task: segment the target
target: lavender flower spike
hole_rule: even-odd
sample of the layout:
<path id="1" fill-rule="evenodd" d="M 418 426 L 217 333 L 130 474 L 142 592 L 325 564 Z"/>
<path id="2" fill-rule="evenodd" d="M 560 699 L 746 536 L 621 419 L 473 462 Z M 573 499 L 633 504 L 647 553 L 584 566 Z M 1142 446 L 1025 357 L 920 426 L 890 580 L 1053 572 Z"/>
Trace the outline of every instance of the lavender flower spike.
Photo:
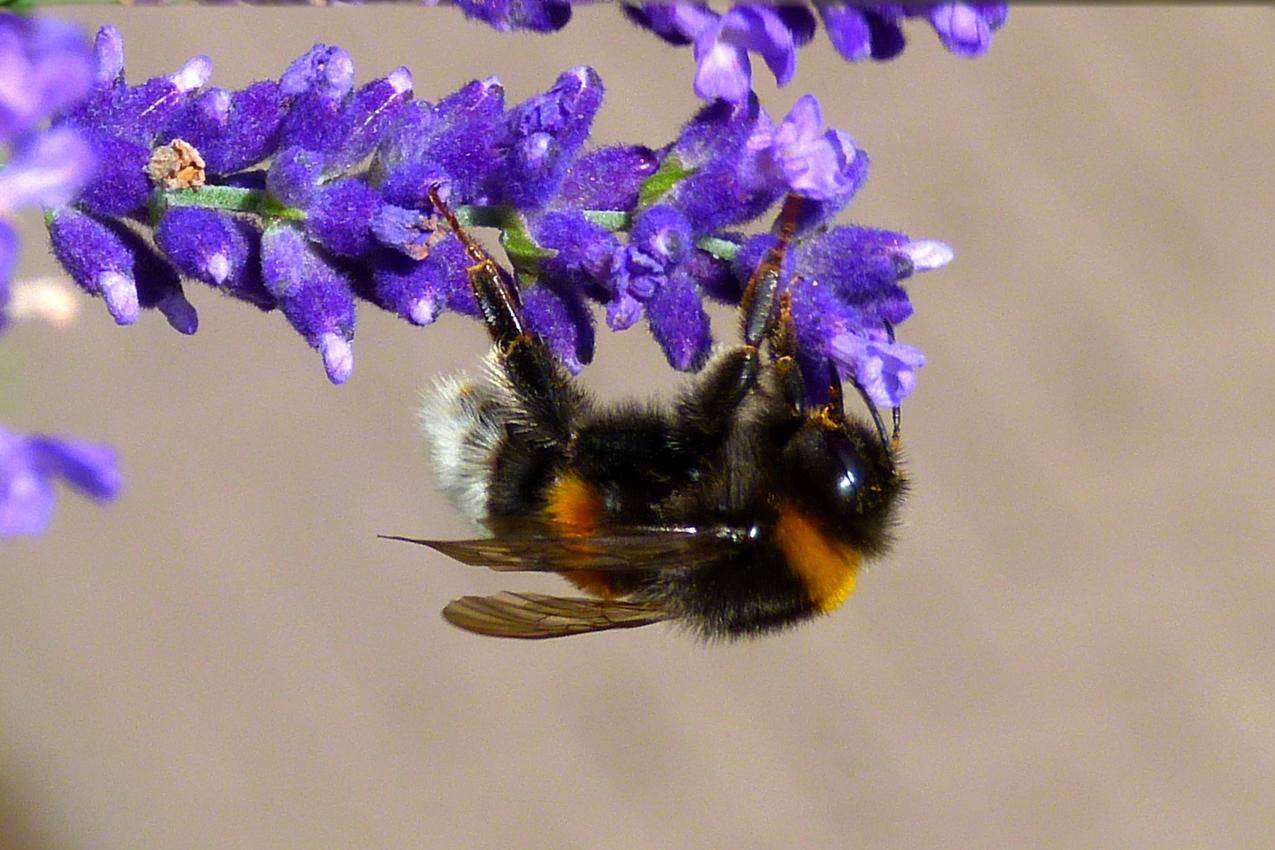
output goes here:
<path id="1" fill-rule="evenodd" d="M 53 481 L 59 478 L 86 495 L 102 503 L 117 496 L 122 484 L 115 451 L 104 445 L 37 435 L 25 436 L 0 428 L 0 538 L 22 535 L 37 535 L 44 531 L 51 519 L 54 501 Z"/>

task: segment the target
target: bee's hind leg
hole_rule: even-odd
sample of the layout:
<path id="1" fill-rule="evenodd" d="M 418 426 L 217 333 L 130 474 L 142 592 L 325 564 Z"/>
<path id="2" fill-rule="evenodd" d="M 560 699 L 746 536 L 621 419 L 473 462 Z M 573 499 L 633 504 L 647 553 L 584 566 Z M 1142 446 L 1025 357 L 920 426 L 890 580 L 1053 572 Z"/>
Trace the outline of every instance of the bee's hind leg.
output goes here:
<path id="1" fill-rule="evenodd" d="M 429 197 L 435 208 L 444 216 L 457 239 L 461 242 L 473 264 L 467 268 L 468 279 L 493 342 L 501 346 L 508 346 L 519 336 L 525 333 L 521 312 L 521 304 L 517 289 L 509 275 L 490 256 L 483 247 L 465 231 L 454 212 L 442 199 L 437 186 L 429 188 Z"/>
<path id="2" fill-rule="evenodd" d="M 493 343 L 496 361 L 512 389 L 526 409 L 528 421 L 536 423 L 538 430 L 537 439 L 548 444 L 565 442 L 569 439 L 576 411 L 580 408 L 580 394 L 541 339 L 525 327 L 518 289 L 511 275 L 490 257 L 483 247 L 467 233 L 434 185 L 429 191 L 430 200 L 447 221 L 457 238 L 461 241 L 472 263 L 467 270 L 468 279 Z"/>

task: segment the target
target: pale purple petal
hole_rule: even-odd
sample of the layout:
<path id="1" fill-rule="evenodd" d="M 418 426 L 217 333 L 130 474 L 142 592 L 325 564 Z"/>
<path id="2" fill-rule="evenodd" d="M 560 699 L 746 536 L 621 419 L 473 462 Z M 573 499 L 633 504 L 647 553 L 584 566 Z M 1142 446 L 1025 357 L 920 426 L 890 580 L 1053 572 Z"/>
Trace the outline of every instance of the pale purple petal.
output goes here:
<path id="1" fill-rule="evenodd" d="M 865 390 L 875 405 L 897 407 L 915 388 L 916 372 L 926 361 L 919 349 L 903 343 L 867 339 L 857 334 L 846 332 L 833 337 L 828 343 L 829 354 L 842 370 L 855 378 Z"/>
<path id="2" fill-rule="evenodd" d="M 928 271 L 944 267 L 954 259 L 954 251 L 950 245 L 938 240 L 919 240 L 910 242 L 902 247 L 901 252 L 911 260 L 913 267 L 916 271 Z"/>
<path id="3" fill-rule="evenodd" d="M 936 5 L 930 12 L 929 18 L 932 25 L 945 47 L 954 54 L 967 57 L 978 57 L 987 51 L 991 40 L 991 28 L 981 13 L 969 5 L 959 2 Z"/>
<path id="4" fill-rule="evenodd" d="M 792 32 L 773 9 L 760 5 L 740 5 L 731 9 L 721 19 L 721 40 L 760 54 L 771 70 L 780 86 L 786 85 L 791 79 L 795 69 L 795 45 Z"/>
<path id="5" fill-rule="evenodd" d="M 90 146 L 77 131 L 67 128 L 58 128 L 40 134 L 8 163 L 0 167 L 0 210 L 13 210 L 26 206 L 60 206 L 70 201 L 91 177 L 95 168 L 94 155 Z"/>
<path id="6" fill-rule="evenodd" d="M 698 96 L 707 100 L 721 99 L 734 103 L 746 101 L 751 89 L 751 64 L 746 51 L 718 38 L 721 24 L 701 34 L 696 41 L 694 51 L 697 67 L 694 79 L 694 88 Z"/>

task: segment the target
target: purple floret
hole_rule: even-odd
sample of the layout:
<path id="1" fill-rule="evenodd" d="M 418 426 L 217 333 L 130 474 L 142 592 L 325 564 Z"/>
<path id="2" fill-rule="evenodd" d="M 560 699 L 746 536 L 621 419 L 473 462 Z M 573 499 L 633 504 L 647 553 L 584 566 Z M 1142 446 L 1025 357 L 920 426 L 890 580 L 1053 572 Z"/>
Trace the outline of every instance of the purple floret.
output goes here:
<path id="1" fill-rule="evenodd" d="M 541 337 L 555 357 L 574 375 L 592 360 L 594 352 L 594 327 L 592 314 L 578 290 L 560 285 L 557 280 L 546 279 L 524 290 L 522 296 L 524 318 L 529 329 Z"/>
<path id="2" fill-rule="evenodd" d="M 586 152 L 573 161 L 560 186 L 552 205 L 588 209 L 627 211 L 637 206 L 640 186 L 659 167 L 659 159 L 655 152 L 645 146 L 626 145 L 606 147 Z"/>
<path id="3" fill-rule="evenodd" d="M 256 164 L 274 152 L 279 143 L 285 103 L 279 85 L 272 81 L 260 81 L 240 91 L 231 92 L 218 88 L 207 89 L 191 99 L 163 136 L 165 140 L 181 139 L 193 145 L 203 157 L 208 174 L 216 177 L 228 175 Z"/>
<path id="4" fill-rule="evenodd" d="M 302 232 L 291 224 L 278 223 L 265 230 L 262 241 L 262 268 L 265 287 L 278 299 L 281 310 L 300 335 L 322 355 L 330 381 L 339 384 L 348 379 L 353 367 L 352 343 L 356 320 L 351 281 L 312 246 Z"/>
<path id="5" fill-rule="evenodd" d="M 318 188 L 328 164 L 328 158 L 322 153 L 299 147 L 291 147 L 280 151 L 273 159 L 267 173 L 266 185 L 271 194 L 280 202 L 292 206 L 303 207 L 308 204 Z"/>
<path id="6" fill-rule="evenodd" d="M 544 33 L 557 31 L 567 24 L 571 16 L 571 0 L 455 0 L 456 4 L 468 18 L 480 20 L 500 32 L 523 30 Z"/>
<path id="7" fill-rule="evenodd" d="M 684 271 L 679 270 L 670 276 L 646 304 L 646 313 L 651 332 L 662 349 L 670 365 L 680 371 L 696 371 L 706 362 L 712 343 L 709 319 L 703 308 L 701 293 L 692 278 Z"/>
<path id="8" fill-rule="evenodd" d="M 610 276 L 615 255 L 620 246 L 617 236 L 604 228 L 591 222 L 578 210 L 561 210 L 547 213 L 532 220 L 531 229 L 538 245 L 555 253 L 551 256 L 540 261 L 543 275 L 561 285 L 566 285 L 583 292 L 600 292 L 598 285 L 607 281 Z"/>
<path id="9" fill-rule="evenodd" d="M 413 78 L 407 68 L 400 67 L 386 77 L 370 82 L 355 92 L 343 107 L 332 156 L 334 166 L 343 170 L 355 165 L 370 154 L 404 107 L 411 95 Z"/>
<path id="10" fill-rule="evenodd" d="M 356 257 L 366 255 L 375 245 L 372 230 L 372 224 L 383 204 L 379 194 L 359 178 L 351 177 L 336 181 L 316 190 L 307 207 L 306 230 L 312 238 L 334 254 L 347 257 Z"/>
<path id="11" fill-rule="evenodd" d="M 109 501 L 117 495 L 123 485 L 116 454 L 109 446 L 76 440 L 39 435 L 25 436 L 0 428 L 0 538 L 43 533 L 51 520 L 55 497 L 53 483 L 58 479 L 98 502 Z"/>
<path id="12" fill-rule="evenodd" d="M 439 102 L 435 108 L 436 125 L 428 141 L 419 146 L 415 157 L 441 169 L 450 176 L 455 199 L 460 202 L 488 203 L 492 178 L 501 165 L 501 146 L 508 138 L 503 119 L 504 90 L 497 79 L 493 78 L 471 82 L 456 93 Z"/>
<path id="13" fill-rule="evenodd" d="M 510 147 L 496 178 L 499 199 L 519 209 L 532 209 L 542 206 L 556 191 L 577 152 L 587 138 L 595 115 L 602 102 L 603 86 L 595 71 L 584 65 L 563 73 L 547 92 L 533 97 L 510 110 L 505 122 Z"/>
<path id="14" fill-rule="evenodd" d="M 355 72 L 350 54 L 341 48 L 317 43 L 307 52 L 293 61 L 281 76 L 280 89 L 285 96 L 294 97 L 310 92 L 330 100 L 340 101 L 352 90 Z"/>
<path id="15" fill-rule="evenodd" d="M 242 217 L 220 211 L 195 208 L 175 208 L 167 212 L 155 231 L 155 242 L 183 275 L 203 282 L 223 292 L 267 310 L 275 307 L 275 299 L 263 286 L 260 268 L 260 233 L 257 227 Z"/>
<path id="16" fill-rule="evenodd" d="M 109 311 L 118 324 L 131 324 L 137 321 L 139 314 L 138 292 L 133 273 L 133 254 L 125 244 L 105 225 L 86 214 L 70 208 L 61 208 L 54 213 L 49 223 L 51 245 L 54 255 L 76 284 L 89 294 L 103 298 Z"/>
<path id="17" fill-rule="evenodd" d="M 431 248 L 425 260 L 415 260 L 395 251 L 381 251 L 374 257 L 373 290 L 365 295 L 368 300 L 414 324 L 421 325 L 432 324 L 441 313 L 449 310 L 476 317 L 480 314 L 469 284 L 466 269 L 470 262 L 462 245 L 454 236 L 449 235 Z"/>
<path id="18" fill-rule="evenodd" d="M 665 282 L 670 272 L 684 260 L 693 245 L 693 238 L 689 221 L 678 210 L 666 205 L 658 205 L 642 212 L 635 221 L 626 246 L 618 251 L 612 269 L 611 287 L 614 292 L 626 292 L 641 301 L 648 301 Z"/>
<path id="19" fill-rule="evenodd" d="M 129 215 L 145 208 L 152 186 L 146 170 L 152 152 L 147 146 L 99 131 L 85 133 L 99 166 L 93 178 L 78 197 L 77 202 L 90 212 L 102 215 Z"/>

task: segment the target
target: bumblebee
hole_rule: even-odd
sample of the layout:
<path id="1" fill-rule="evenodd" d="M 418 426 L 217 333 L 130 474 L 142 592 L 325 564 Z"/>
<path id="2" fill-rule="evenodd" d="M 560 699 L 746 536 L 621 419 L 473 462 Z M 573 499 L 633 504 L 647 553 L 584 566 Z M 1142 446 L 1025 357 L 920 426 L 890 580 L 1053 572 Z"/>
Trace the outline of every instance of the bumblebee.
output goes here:
<path id="1" fill-rule="evenodd" d="M 483 635 L 525 639 L 550 638 L 672 621 L 710 640 L 757 636 L 834 610 L 852 593 L 862 562 L 885 551 L 905 484 L 899 465 L 898 410 L 891 437 L 861 385 L 854 384 L 872 413 L 872 425 L 846 414 L 838 374 L 830 369 L 827 404 L 810 405 L 795 349 L 790 308 L 782 291 L 781 268 L 801 199 L 790 195 L 777 222 L 777 240 L 747 284 L 740 308 L 741 344 L 719 353 L 669 407 L 624 406 L 600 410 L 524 324 L 515 281 L 465 231 L 434 189 L 430 197 L 473 260 L 467 274 L 493 343 L 479 376 L 442 380 L 424 405 L 422 420 L 439 484 L 459 510 L 491 533 L 487 538 L 451 541 L 391 537 L 430 547 L 463 563 L 504 571 L 553 572 L 589 595 L 571 598 L 516 592 L 454 599 L 441 613 L 453 625 Z"/>

